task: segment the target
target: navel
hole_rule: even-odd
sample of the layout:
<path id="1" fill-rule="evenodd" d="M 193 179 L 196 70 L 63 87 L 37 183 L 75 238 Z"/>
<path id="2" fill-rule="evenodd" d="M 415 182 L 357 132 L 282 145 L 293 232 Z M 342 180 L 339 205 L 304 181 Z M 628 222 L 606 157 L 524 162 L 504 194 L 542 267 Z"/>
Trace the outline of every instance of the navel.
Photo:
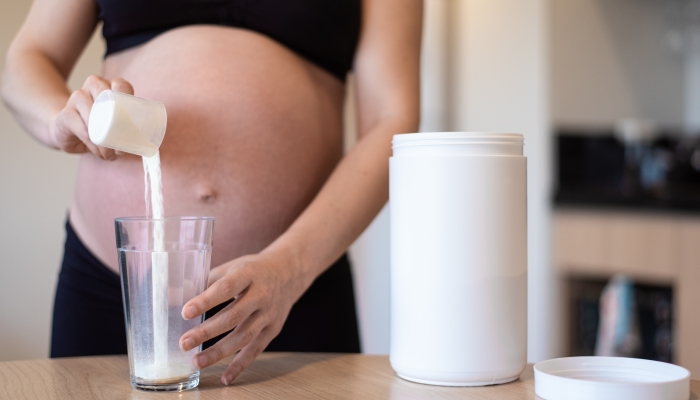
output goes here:
<path id="1" fill-rule="evenodd" d="M 214 202 L 217 196 L 217 192 L 211 184 L 202 183 L 197 186 L 196 193 L 198 200 L 207 203 Z"/>

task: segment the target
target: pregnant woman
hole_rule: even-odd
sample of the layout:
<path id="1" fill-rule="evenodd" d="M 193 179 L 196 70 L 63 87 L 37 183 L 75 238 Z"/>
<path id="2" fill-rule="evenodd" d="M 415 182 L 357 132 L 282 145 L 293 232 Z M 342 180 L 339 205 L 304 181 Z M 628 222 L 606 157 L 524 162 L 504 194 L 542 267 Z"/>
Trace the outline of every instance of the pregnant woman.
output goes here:
<path id="1" fill-rule="evenodd" d="M 2 79 L 2 97 L 23 127 L 46 146 L 70 153 L 81 153 L 76 187 L 68 221 L 66 246 L 55 299 L 51 351 L 53 357 L 126 353 L 126 340 L 113 225 L 114 217 L 144 215 L 142 159 L 92 145 L 85 130 L 93 100 L 102 90 L 111 89 L 163 102 L 169 113 L 167 133 L 161 149 L 165 211 L 170 215 L 203 215 L 217 218 L 210 287 L 183 307 L 183 317 L 192 318 L 208 312 L 205 323 L 181 337 L 180 346 L 186 351 L 206 341 L 216 342 L 192 360 L 201 369 L 237 352 L 221 379 L 227 385 L 264 350 L 358 352 L 359 344 L 349 264 L 344 252 L 376 215 L 388 198 L 388 164 L 392 134 L 417 131 L 419 112 L 419 56 L 422 4 L 415 0 L 36 0 L 8 53 Z M 70 94 L 65 81 L 100 20 L 107 46 L 102 75 L 89 77 L 82 88 Z M 360 140 L 343 157 L 342 114 L 347 72 L 354 70 Z"/>

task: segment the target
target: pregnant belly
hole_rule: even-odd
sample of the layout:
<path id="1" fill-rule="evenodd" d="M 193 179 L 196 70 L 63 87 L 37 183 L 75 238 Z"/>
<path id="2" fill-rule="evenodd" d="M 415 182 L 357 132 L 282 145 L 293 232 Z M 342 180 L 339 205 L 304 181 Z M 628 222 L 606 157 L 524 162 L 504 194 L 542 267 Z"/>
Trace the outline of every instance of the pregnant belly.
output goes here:
<path id="1" fill-rule="evenodd" d="M 212 267 L 239 256 L 260 251 L 286 229 L 314 197 L 342 155 L 341 115 L 344 87 L 338 80 L 270 39 L 252 32 L 230 28 L 207 26 L 191 26 L 170 31 L 139 47 L 112 56 L 105 61 L 104 74 L 106 78 L 123 77 L 133 84 L 136 96 L 162 101 L 168 110 L 168 124 L 161 154 L 165 214 L 169 216 L 202 215 L 215 217 L 215 245 L 212 256 Z M 143 170 L 140 157 L 124 156 L 112 163 L 87 154 L 81 156 L 75 197 L 71 211 L 71 221 L 80 237 L 96 256 L 113 269 L 117 270 L 113 221 L 116 217 L 145 215 Z"/>

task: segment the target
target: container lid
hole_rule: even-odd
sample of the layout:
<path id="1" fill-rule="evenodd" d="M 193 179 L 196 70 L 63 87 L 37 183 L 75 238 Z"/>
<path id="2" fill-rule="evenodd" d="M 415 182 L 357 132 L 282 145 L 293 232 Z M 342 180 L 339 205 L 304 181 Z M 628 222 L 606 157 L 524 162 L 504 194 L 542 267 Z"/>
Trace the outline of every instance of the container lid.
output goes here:
<path id="1" fill-rule="evenodd" d="M 423 132 L 419 133 L 414 133 L 398 134 L 393 136 L 393 142 L 399 142 L 419 140 L 459 139 L 482 140 L 488 140 L 493 139 L 501 141 L 523 141 L 523 135 L 516 133 L 486 132 Z"/>
<path id="2" fill-rule="evenodd" d="M 543 361 L 534 365 L 536 395 L 546 400 L 565 399 L 583 399 L 594 398 L 600 400 L 643 400 L 650 399 L 688 400 L 690 393 L 690 372 L 684 368 L 671 364 L 656 361 L 618 357 L 570 357 Z"/>
<path id="3" fill-rule="evenodd" d="M 429 144 L 426 142 L 457 143 L 504 143 L 523 144 L 523 135 L 515 133 L 463 132 L 425 132 L 423 133 L 397 134 L 393 136 L 392 142 L 394 146 Z"/>
<path id="4" fill-rule="evenodd" d="M 393 136 L 392 145 L 395 156 L 400 155 L 499 155 L 522 156 L 524 142 L 523 135 L 515 133 L 455 132 L 429 132 L 425 133 L 398 134 Z"/>

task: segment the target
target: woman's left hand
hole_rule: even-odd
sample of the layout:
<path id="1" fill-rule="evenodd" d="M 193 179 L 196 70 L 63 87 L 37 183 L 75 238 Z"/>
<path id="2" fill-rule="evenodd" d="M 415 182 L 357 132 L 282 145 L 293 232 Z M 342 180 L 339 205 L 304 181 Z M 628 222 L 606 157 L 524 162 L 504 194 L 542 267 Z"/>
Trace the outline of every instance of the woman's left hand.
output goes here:
<path id="1" fill-rule="evenodd" d="M 231 299 L 236 299 L 216 314 L 182 336 L 179 343 L 182 350 L 187 351 L 198 346 L 204 342 L 234 328 L 236 328 L 214 345 L 196 355 L 193 362 L 196 367 L 203 368 L 213 364 L 226 357 L 240 351 L 223 373 L 222 381 L 226 386 L 231 382 L 263 351 L 273 338 L 279 334 L 292 306 L 309 286 L 311 281 L 301 274 L 297 263 L 290 261 L 294 258 L 272 252 L 264 252 L 259 254 L 244 256 L 224 264 L 212 270 L 210 274 L 208 289 L 185 304 L 182 313 L 183 318 L 188 319 L 198 317 L 210 309 Z"/>

